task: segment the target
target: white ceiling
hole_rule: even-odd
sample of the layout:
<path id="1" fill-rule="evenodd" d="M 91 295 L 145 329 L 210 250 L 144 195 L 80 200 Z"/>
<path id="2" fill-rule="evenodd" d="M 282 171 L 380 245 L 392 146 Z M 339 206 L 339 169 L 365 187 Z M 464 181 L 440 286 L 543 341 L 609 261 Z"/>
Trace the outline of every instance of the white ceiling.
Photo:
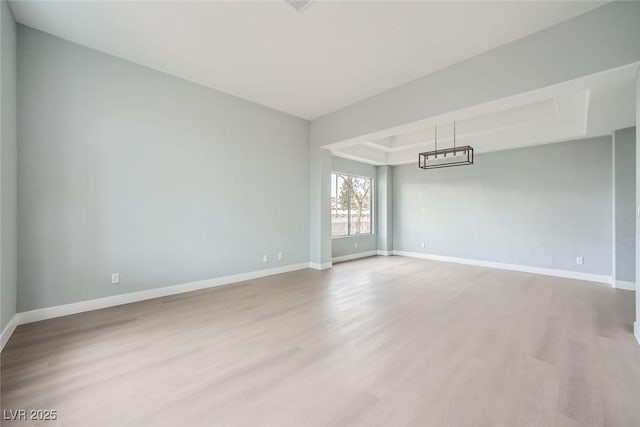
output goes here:
<path id="1" fill-rule="evenodd" d="M 476 153 L 488 152 L 610 134 L 615 130 L 635 126 L 635 78 L 639 63 L 626 66 L 560 84 L 547 88 L 495 101 L 463 110 L 450 112 L 441 116 L 428 118 L 396 128 L 354 138 L 325 146 L 334 155 L 377 165 L 387 164 L 396 165 L 417 162 L 418 152 L 434 150 L 434 130 L 438 127 L 438 148 L 444 148 L 453 146 L 453 120 L 456 120 L 456 145 L 472 145 Z"/>
<path id="2" fill-rule="evenodd" d="M 152 1 L 36 1 L 12 0 L 11 5 L 18 22 L 72 41 L 128 60 L 155 69 L 304 118 L 313 119 L 385 90 L 553 25 L 606 3 L 602 1 L 473 2 L 356 2 L 316 1 L 301 15 L 283 1 L 230 2 Z"/>

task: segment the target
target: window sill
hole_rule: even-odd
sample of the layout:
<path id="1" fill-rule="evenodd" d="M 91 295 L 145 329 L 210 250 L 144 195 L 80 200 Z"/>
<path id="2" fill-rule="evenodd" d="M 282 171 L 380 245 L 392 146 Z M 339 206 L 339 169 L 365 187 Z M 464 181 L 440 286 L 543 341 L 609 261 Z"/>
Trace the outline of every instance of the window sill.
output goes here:
<path id="1" fill-rule="evenodd" d="M 364 233 L 356 235 L 340 236 L 332 236 L 331 239 L 336 239 L 353 238 L 362 237 L 375 236 L 375 233 Z"/>

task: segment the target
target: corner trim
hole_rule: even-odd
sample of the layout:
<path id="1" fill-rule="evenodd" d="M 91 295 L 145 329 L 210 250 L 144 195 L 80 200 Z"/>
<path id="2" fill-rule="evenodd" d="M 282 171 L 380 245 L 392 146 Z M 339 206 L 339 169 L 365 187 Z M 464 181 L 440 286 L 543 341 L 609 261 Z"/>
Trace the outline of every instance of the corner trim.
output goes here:
<path id="1" fill-rule="evenodd" d="M 634 335 L 639 345 L 640 345 L 640 321 L 636 321 L 634 324 Z"/>
<path id="2" fill-rule="evenodd" d="M 291 265 L 226 276 L 147 290 L 122 294 L 84 301 L 23 312 L 16 314 L 18 325 L 84 312 L 151 299 L 178 294 L 245 281 L 308 268 L 308 263 L 301 263 Z"/>
<path id="3" fill-rule="evenodd" d="M 328 269 L 332 267 L 332 262 L 323 263 L 321 264 L 319 263 L 309 262 L 308 265 L 309 268 L 316 270 L 324 270 Z"/>
<path id="4" fill-rule="evenodd" d="M 393 251 L 383 250 L 377 250 L 377 255 L 382 256 L 391 256 L 393 255 Z"/>
<path id="5" fill-rule="evenodd" d="M 450 262 L 498 269 L 523 272 L 558 277 L 568 278 L 607 284 L 612 286 L 612 278 L 609 276 L 578 272 L 537 267 L 478 260 L 420 253 L 405 251 L 400 251 L 394 250 L 392 254 L 403 256 L 439 261 Z"/>
<path id="6" fill-rule="evenodd" d="M 617 280 L 614 283 L 613 287 L 615 288 L 633 291 L 637 290 L 636 289 L 636 285 L 634 282 Z"/>
<path id="7" fill-rule="evenodd" d="M 2 351 L 12 335 L 18 325 L 18 315 L 16 314 L 10 319 L 8 323 L 2 331 L 0 338 L 0 352 Z"/>
<path id="8" fill-rule="evenodd" d="M 352 254 L 337 257 L 333 257 L 332 259 L 332 263 L 342 262 L 362 258 L 368 257 L 375 256 L 377 255 L 377 251 L 373 250 L 374 251 L 369 251 Z"/>

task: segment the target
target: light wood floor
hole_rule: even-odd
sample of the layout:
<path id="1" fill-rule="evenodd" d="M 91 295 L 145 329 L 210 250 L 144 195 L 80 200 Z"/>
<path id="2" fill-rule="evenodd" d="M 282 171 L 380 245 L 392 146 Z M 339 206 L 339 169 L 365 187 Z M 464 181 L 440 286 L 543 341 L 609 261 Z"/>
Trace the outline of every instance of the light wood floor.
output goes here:
<path id="1" fill-rule="evenodd" d="M 59 420 L 41 425 L 90 426 L 448 426 L 640 426 L 640 348 L 632 336 L 634 293 L 580 281 L 398 257 L 376 257 L 337 265 L 330 271 L 304 270 L 230 286 L 216 288 L 20 326 L 2 353 L 2 408 L 57 408 Z"/>

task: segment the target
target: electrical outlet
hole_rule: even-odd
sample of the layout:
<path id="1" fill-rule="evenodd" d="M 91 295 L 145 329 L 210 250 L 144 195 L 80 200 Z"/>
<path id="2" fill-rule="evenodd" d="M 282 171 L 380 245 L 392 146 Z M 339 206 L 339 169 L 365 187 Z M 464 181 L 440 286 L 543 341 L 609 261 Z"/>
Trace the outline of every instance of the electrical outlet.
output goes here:
<path id="1" fill-rule="evenodd" d="M 113 273 L 111 277 L 111 283 L 114 284 L 118 284 L 120 282 L 119 273 Z"/>
<path id="2" fill-rule="evenodd" d="M 425 242 L 421 242 L 420 246 L 424 249 L 425 247 Z"/>
<path id="3" fill-rule="evenodd" d="M 358 243 L 356 242 L 355 241 L 354 246 L 357 250 L 358 246 Z"/>
<path id="4" fill-rule="evenodd" d="M 580 256 L 578 257 L 576 257 L 576 264 L 581 265 L 585 264 L 584 263 L 584 258 Z"/>
<path id="5" fill-rule="evenodd" d="M 264 254 L 266 255 L 263 255 L 263 263 L 268 263 L 268 255 Z"/>
<path id="6" fill-rule="evenodd" d="M 283 252 L 279 252 L 278 255 L 278 260 L 282 260 L 283 258 Z"/>

